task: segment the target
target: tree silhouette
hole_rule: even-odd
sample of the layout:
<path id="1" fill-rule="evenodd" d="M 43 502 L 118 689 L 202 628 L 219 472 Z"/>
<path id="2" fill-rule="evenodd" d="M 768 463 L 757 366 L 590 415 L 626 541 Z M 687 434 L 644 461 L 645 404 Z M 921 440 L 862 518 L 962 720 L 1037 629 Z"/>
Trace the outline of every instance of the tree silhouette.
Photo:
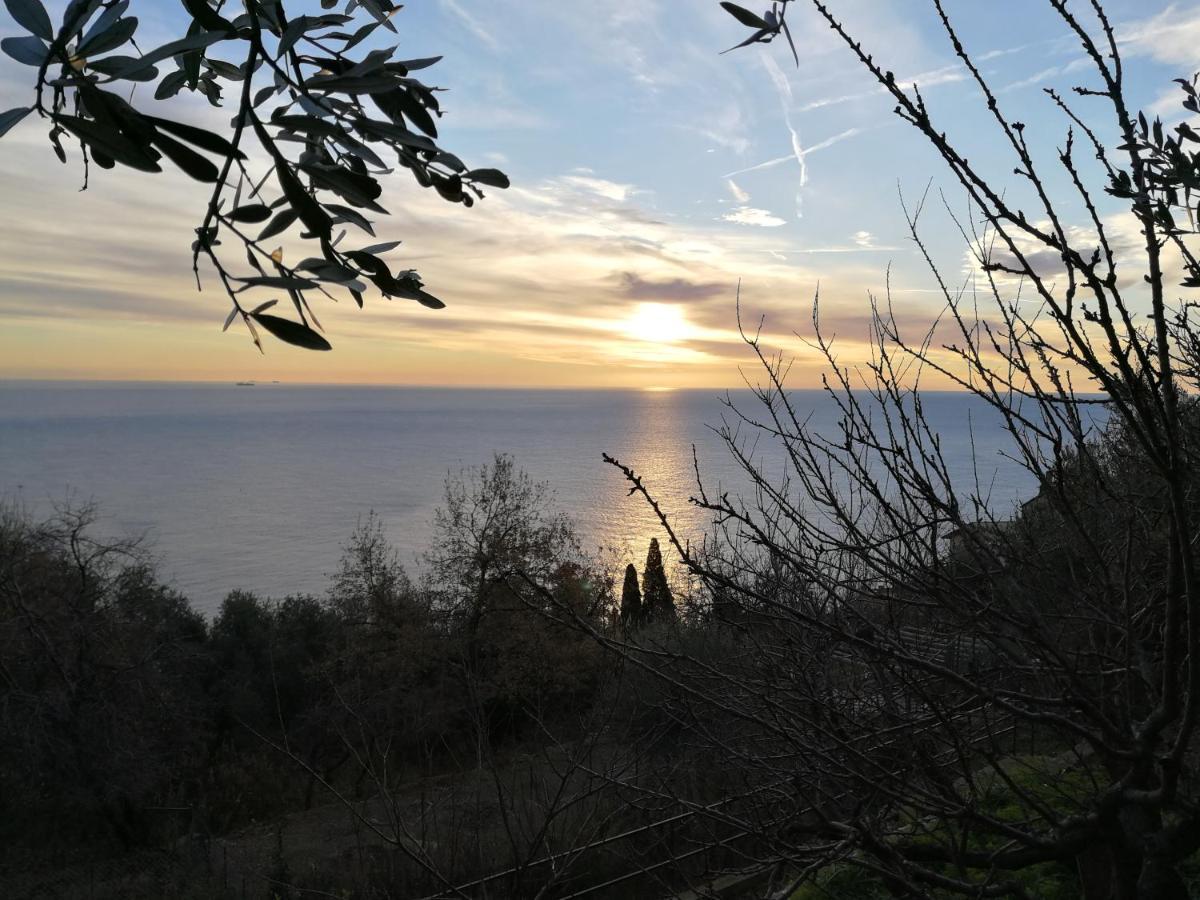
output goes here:
<path id="1" fill-rule="evenodd" d="M 4 0 L 24 35 L 0 40 L 3 53 L 36 70 L 33 103 L 0 113 L 0 137 L 33 111 L 50 125 L 49 138 L 58 159 L 67 162 L 66 141 L 79 144 L 87 188 L 91 164 L 107 170 L 119 164 L 144 173 L 161 172 L 165 161 L 212 188 L 192 246 L 193 268 L 199 289 L 202 258 L 208 262 L 232 304 L 225 327 L 240 319 L 261 351 L 259 327 L 286 343 L 313 350 L 331 350 L 309 301 L 317 294 L 333 300 L 340 292 L 362 307 L 370 283 L 385 297 L 410 299 L 435 310 L 444 307 L 412 269 L 394 271 L 384 258 L 399 240 L 348 247 L 347 230 L 375 235 L 371 214 L 385 215 L 380 178 L 399 166 L 447 201 L 471 207 L 486 187 L 507 188 L 509 179 L 495 168 L 471 168 L 437 144 L 440 106 L 435 89 L 415 76 L 441 57 L 394 60 L 395 45 L 352 54 L 381 29 L 396 33 L 393 0 L 322 0 L 322 15 L 294 14 L 295 0 L 249 0 L 236 6 L 183 0 L 187 21 L 181 37 L 144 53 L 135 43 L 137 0 L 71 0 L 56 28 L 40 0 Z M 237 90 L 231 128 L 223 135 L 161 115 L 160 106 L 186 88 L 220 107 L 226 85 Z M 274 239 L 295 232 L 314 248 L 299 261 L 286 261 Z M 278 300 L 259 301 L 265 291 L 286 296 L 295 310 L 295 320 L 267 312 Z M 153 98 L 137 96 L 136 84 L 154 85 Z M 239 252 L 224 252 L 225 242 L 237 244 Z"/>
<path id="2" fill-rule="evenodd" d="M 642 598 L 635 566 L 631 563 L 626 566 L 620 604 L 620 620 L 623 626 L 628 629 L 636 627 L 642 620 L 643 609 Z"/>
<path id="3" fill-rule="evenodd" d="M 642 603 L 643 620 L 648 621 L 673 621 L 676 615 L 673 597 L 667 581 L 660 548 L 657 538 L 651 538 L 642 579 L 643 590 Z"/>

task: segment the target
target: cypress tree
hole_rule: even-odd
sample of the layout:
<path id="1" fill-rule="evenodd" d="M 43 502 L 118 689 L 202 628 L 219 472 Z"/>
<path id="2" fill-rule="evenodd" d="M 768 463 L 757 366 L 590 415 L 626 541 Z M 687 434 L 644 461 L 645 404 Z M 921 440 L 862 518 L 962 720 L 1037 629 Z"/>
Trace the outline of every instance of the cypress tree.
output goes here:
<path id="1" fill-rule="evenodd" d="M 620 621 L 626 629 L 635 627 L 641 623 L 643 616 L 643 607 L 642 598 L 635 566 L 631 563 L 626 566 L 620 606 Z"/>
<path id="2" fill-rule="evenodd" d="M 674 621 L 676 614 L 673 598 L 667 582 L 660 549 L 657 538 L 652 538 L 650 544 L 642 580 L 643 593 L 642 600 L 643 618 L 647 621 Z"/>

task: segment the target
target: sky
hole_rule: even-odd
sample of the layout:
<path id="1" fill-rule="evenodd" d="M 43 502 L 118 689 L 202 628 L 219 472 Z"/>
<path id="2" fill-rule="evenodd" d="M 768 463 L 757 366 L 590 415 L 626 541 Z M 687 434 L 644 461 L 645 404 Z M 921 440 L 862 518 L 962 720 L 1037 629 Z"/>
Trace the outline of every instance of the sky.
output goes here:
<path id="1" fill-rule="evenodd" d="M 206 201 L 206 187 L 178 173 L 95 172 L 85 193 L 78 155 L 63 167 L 51 153 L 44 122 L 29 116 L 0 142 L 0 378 L 219 381 L 242 380 L 420 385 L 575 387 L 735 387 L 754 374 L 753 359 L 738 335 L 739 283 L 742 320 L 793 360 L 792 385 L 816 386 L 825 365 L 811 345 L 813 302 L 819 291 L 822 327 L 848 365 L 867 359 L 871 298 L 889 295 L 901 326 L 918 338 L 944 306 L 907 230 L 901 198 L 912 204 L 929 188 L 935 200 L 921 227 L 936 262 L 956 285 L 973 275 L 962 241 L 942 204 L 962 216 L 965 198 L 934 155 L 806 2 L 789 13 L 800 64 L 781 43 L 720 54 L 747 31 L 710 0 L 412 0 L 395 18 L 399 58 L 444 55 L 425 80 L 444 87 L 441 144 L 473 166 L 500 166 L 513 182 L 471 209 L 446 203 L 402 174 L 383 179 L 389 216 L 376 218 L 378 238 L 404 241 L 388 258 L 394 268 L 415 268 L 448 308 L 438 311 L 374 295 L 361 312 L 347 303 L 316 308 L 334 351 L 316 354 L 271 341 L 262 355 L 239 328 L 220 331 L 228 306 L 210 272 L 197 292 L 188 247 Z M 947 7 L 1008 114 L 1023 121 L 1036 154 L 1051 162 L 1067 126 L 1041 89 L 1096 83 L 1080 51 L 1044 0 L 947 0 Z M 917 83 L 939 123 L 997 183 L 1022 190 L 968 79 L 927 0 L 833 0 L 832 7 L 866 48 L 905 84 Z M 1110 0 L 1105 5 L 1118 30 L 1131 103 L 1172 122 L 1180 118 L 1176 79 L 1200 71 L 1200 3 Z M 180 6 L 168 0 L 132 0 L 141 39 L 156 46 L 178 35 Z M 35 70 L 0 59 L 0 110 L 28 104 Z M 212 128 L 228 127 L 228 114 L 181 93 L 170 114 Z M 0 9 L 0 36 L 21 33 Z M 147 90 L 134 105 L 156 107 Z M 57 22 L 64 3 L 46 3 Z M 1101 210 L 1119 224 L 1118 207 Z"/>

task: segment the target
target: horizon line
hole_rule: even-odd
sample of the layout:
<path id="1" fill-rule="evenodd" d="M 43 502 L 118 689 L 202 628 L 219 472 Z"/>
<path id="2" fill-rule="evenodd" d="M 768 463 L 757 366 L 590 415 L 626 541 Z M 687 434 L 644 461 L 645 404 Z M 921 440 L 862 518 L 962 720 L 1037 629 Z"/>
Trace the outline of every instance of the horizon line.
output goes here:
<path id="1" fill-rule="evenodd" d="M 536 391 L 559 392 L 575 391 L 661 393 L 692 391 L 713 391 L 717 392 L 754 391 L 744 383 L 735 386 L 721 385 L 691 385 L 685 386 L 651 385 L 642 386 L 517 384 L 509 385 L 481 384 L 430 384 L 387 382 L 368 382 L 255 380 L 247 379 L 245 383 L 232 379 L 91 378 L 0 376 L 0 387 L 10 384 L 70 385 L 244 386 L 267 387 L 360 388 L 423 390 L 508 391 Z M 970 390 L 959 388 L 921 389 L 920 394 L 960 394 L 974 396 Z M 828 389 L 822 385 L 791 387 L 789 391 L 826 393 Z M 1080 393 L 1084 397 L 1097 396 L 1089 393 Z"/>

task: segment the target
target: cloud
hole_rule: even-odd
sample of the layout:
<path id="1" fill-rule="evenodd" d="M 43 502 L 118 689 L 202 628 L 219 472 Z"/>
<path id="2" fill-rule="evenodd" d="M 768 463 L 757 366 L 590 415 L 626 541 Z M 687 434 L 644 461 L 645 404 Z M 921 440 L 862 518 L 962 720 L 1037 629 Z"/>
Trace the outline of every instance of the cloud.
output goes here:
<path id="1" fill-rule="evenodd" d="M 915 85 L 922 90 L 941 85 L 961 82 L 967 79 L 968 73 L 962 65 L 957 63 L 895 79 L 897 84 L 905 87 Z M 799 108 L 804 112 L 884 95 L 889 91 L 881 86 L 870 90 L 831 96 L 807 102 Z M 1001 55 L 1003 51 L 993 51 L 993 55 Z"/>
<path id="2" fill-rule="evenodd" d="M 52 283 L 35 276 L 29 277 L 0 275 L 0 314 L 11 321 L 34 318 L 87 322 L 101 318 L 162 322 L 167 321 L 212 322 L 221 308 L 210 304 L 222 303 L 221 298 L 210 298 L 207 304 L 183 303 L 167 299 L 149 289 L 149 285 L 133 283 L 128 287 L 119 284 L 110 288 L 98 287 L 84 273 L 60 271 Z"/>
<path id="3" fill-rule="evenodd" d="M 874 241 L 873 235 L 869 231 L 861 230 L 854 234 L 854 241 L 857 246 L 866 249 L 872 249 Z"/>
<path id="4" fill-rule="evenodd" d="M 724 177 L 729 178 L 774 167 L 785 163 L 794 161 L 798 158 L 793 154 L 789 154 L 784 156 L 774 158 L 730 173 Z"/>
<path id="5" fill-rule="evenodd" d="M 1144 19 L 1123 23 L 1117 27 L 1117 41 L 1126 56 L 1147 56 L 1158 62 L 1177 68 L 1192 69 L 1200 65 L 1200 11 L 1194 7 L 1184 10 L 1174 3 L 1157 14 Z"/>
<path id="6" fill-rule="evenodd" d="M 807 182 L 807 167 L 804 161 L 808 155 L 827 149 L 843 141 L 863 133 L 863 128 L 853 127 L 837 134 L 808 148 L 803 148 L 788 155 L 776 158 L 742 169 L 729 173 L 724 177 L 728 179 L 741 175 L 774 167 L 781 164 L 795 160 L 799 160 L 802 167 L 802 185 Z"/>
<path id="7" fill-rule="evenodd" d="M 863 129 L 856 127 L 852 127 L 837 134 L 804 150 L 802 155 L 806 156 L 813 153 L 829 148 L 843 141 L 856 136 L 862 133 Z"/>
<path id="8" fill-rule="evenodd" d="M 1124 56 L 1129 58 L 1146 57 L 1176 70 L 1181 74 L 1187 74 L 1200 69 L 1200 11 L 1194 7 L 1182 11 L 1178 4 L 1173 4 L 1149 18 L 1121 23 L 1117 28 L 1117 41 Z M 1181 106 L 1182 98 L 1177 86 L 1172 85 L 1160 91 L 1147 108 L 1147 112 L 1169 119 L 1181 117 L 1186 114 Z"/>
<path id="9" fill-rule="evenodd" d="M 461 88 L 447 93 L 441 102 L 446 115 L 443 121 L 447 129 L 493 131 L 503 129 L 527 130 L 547 127 L 549 123 L 545 111 L 531 105 L 526 95 L 510 86 L 507 72 L 496 72 L 486 78 L 470 81 Z"/>
<path id="10" fill-rule="evenodd" d="M 750 150 L 751 142 L 748 136 L 750 126 L 746 119 L 746 112 L 742 105 L 735 103 L 723 104 L 717 111 L 701 117 L 701 125 L 689 123 L 685 127 L 701 135 L 713 143 L 740 156 Z"/>
<path id="11" fill-rule="evenodd" d="M 721 216 L 721 220 L 737 224 L 764 227 L 778 227 L 786 224 L 786 220 L 779 217 L 767 210 L 743 206 Z"/>
<path id="12" fill-rule="evenodd" d="M 618 276 L 622 295 L 630 299 L 643 300 L 700 300 L 728 294 L 730 287 L 729 283 L 713 282 L 696 282 L 681 278 L 675 278 L 658 280 L 644 278 L 634 272 L 625 271 Z"/>
<path id="13" fill-rule="evenodd" d="M 1022 52 L 1031 45 L 1026 44 L 1008 48 L 998 49 L 986 52 L 978 56 L 978 61 L 983 62 L 1010 55 Z"/>
<path id="14" fill-rule="evenodd" d="M 1008 84 L 999 89 L 998 93 L 1006 93 L 1034 86 L 1043 86 L 1048 79 L 1063 74 L 1068 70 L 1066 66 L 1054 66 L 1045 68 L 1027 77 Z"/>
<path id="15" fill-rule="evenodd" d="M 437 313 L 368 294 L 366 310 L 320 300 L 317 311 L 338 352 L 316 362 L 296 351 L 295 371 L 311 368 L 310 380 L 357 371 L 361 380 L 487 383 L 557 381 L 560 371 L 593 384 L 625 384 L 622 364 L 654 366 L 657 348 L 640 346 L 632 359 L 626 319 L 637 301 L 686 304 L 686 318 L 698 335 L 672 362 L 714 374 L 677 376 L 694 384 L 735 379 L 742 351 L 733 331 L 733 284 L 744 277 L 743 297 L 784 332 L 806 319 L 818 258 L 788 253 L 801 229 L 783 229 L 796 176 L 790 167 L 771 173 L 791 185 L 768 193 L 767 180 L 718 183 L 725 205 L 692 206 L 695 191 L 714 193 L 710 178 L 756 156 L 772 140 L 791 166 L 848 135 L 843 124 L 807 123 L 795 107 L 808 83 L 788 66 L 777 96 L 790 107 L 783 123 L 772 87 L 752 54 L 717 58 L 714 43 L 668 28 L 677 17 L 668 0 L 592 0 L 546 13 L 573 28 L 538 31 L 527 53 L 535 84 L 500 63 L 516 52 L 514 36 L 552 5 L 546 0 L 511 5 L 511 15 L 465 0 L 443 0 L 437 20 L 459 52 L 447 54 L 447 141 L 470 165 L 505 163 L 483 153 L 494 150 L 515 161 L 514 186 L 467 211 L 416 187 L 404 172 L 385 180 L 392 218 L 377 218 L 378 239 L 405 238 L 389 258 L 393 268 L 415 267 L 449 309 Z M 16 211 L 54 208 L 63 214 L 37 218 L 44 240 L 16 222 L 0 229 L 7 245 L 0 289 L 9 316 L 19 316 L 22 300 L 40 319 L 22 327 L 53 336 L 51 317 L 128 335 L 133 352 L 155 328 L 190 335 L 217 360 L 190 349 L 197 372 L 258 363 L 244 337 L 219 335 L 227 304 L 205 268 L 205 295 L 194 292 L 187 244 L 204 194 L 184 180 L 167 196 L 162 176 L 149 191 L 142 176 L 97 173 L 91 193 L 77 198 L 74 181 L 14 157 L 12 166 L 0 160 L 1 192 Z M 884 271 L 860 252 L 818 259 L 830 305 L 865 306 L 861 286 Z M 473 129 L 533 125 L 552 124 L 561 135 L 502 134 L 485 140 Z M 32 286 L 39 258 L 74 264 L 79 271 Z M 816 229 L 816 239 L 851 243 L 856 224 L 839 219 Z M 267 365 L 290 363 L 289 349 L 268 346 Z M 655 84 L 645 91 L 630 82 L 642 65 Z M 311 254 L 297 241 L 286 246 L 288 260 Z M 228 110 L 213 112 L 217 128 L 227 128 Z M 351 230 L 348 246 L 374 242 Z M 637 46 L 628 54 L 618 49 L 627 38 Z M 45 157 L 44 140 L 36 141 L 36 157 Z M 575 162 L 586 163 L 595 171 L 571 170 Z M 572 148 L 585 154 L 564 165 Z M 59 360 L 74 359 L 61 342 Z M 526 362 L 563 367 L 537 370 Z"/>
<path id="16" fill-rule="evenodd" d="M 873 253 L 884 252 L 899 252 L 902 248 L 891 246 L 864 246 L 857 243 L 846 245 L 835 245 L 783 250 L 771 249 L 764 251 L 773 255 L 780 259 L 786 259 L 792 256 L 798 256 L 832 254 L 857 254 L 867 252 Z"/>
<path id="17" fill-rule="evenodd" d="M 559 184 L 565 185 L 584 193 L 588 193 L 615 202 L 623 202 L 629 199 L 633 193 L 633 186 L 587 175 L 577 174 L 561 176 L 557 179 Z"/>
<path id="18" fill-rule="evenodd" d="M 1144 108 L 1146 113 L 1163 119 L 1168 124 L 1176 120 L 1189 117 L 1191 115 L 1182 105 L 1184 97 L 1178 85 L 1173 85 L 1168 88 L 1162 89 L 1151 103 Z"/>
<path id="19" fill-rule="evenodd" d="M 494 51 L 500 49 L 500 43 L 477 19 L 463 8 L 457 0 L 440 0 L 442 7 L 448 11 L 461 21 L 472 34 Z"/>
<path id="20" fill-rule="evenodd" d="M 903 86 L 914 85 L 923 89 L 939 85 L 956 83 L 966 80 L 968 76 L 967 70 L 960 63 L 956 63 L 925 71 L 904 77 L 897 77 L 897 82 Z"/>
<path id="21" fill-rule="evenodd" d="M 796 214 L 799 219 L 803 214 L 803 189 L 808 183 L 808 170 L 798 128 L 793 123 L 792 117 L 793 93 L 789 81 L 771 55 L 764 54 L 762 57 L 764 65 L 780 99 L 785 124 L 790 136 L 792 153 L 799 166 L 799 181 L 796 194 Z"/>
<path id="22" fill-rule="evenodd" d="M 540 34 L 552 34 L 559 45 L 554 49 L 569 52 L 572 71 L 586 65 L 590 74 L 599 66 L 618 72 L 646 93 L 656 93 L 672 86 L 693 83 L 695 59 L 698 55 L 687 42 L 675 20 L 673 5 L 653 0 L 580 0 L 565 4 L 557 0 L 522 0 L 507 5 L 508 18 L 521 17 L 522 23 Z M 525 44 L 528 39 L 523 35 L 515 38 Z M 671 52 L 663 52 L 668 45 Z"/>
<path id="23" fill-rule="evenodd" d="M 1144 237 L 1136 217 L 1129 211 L 1108 215 L 1102 220 L 1109 245 L 1113 251 L 1117 272 L 1117 286 L 1124 291 L 1140 289 L 1145 273 Z M 1024 234 L 1017 233 L 1012 236 L 1017 249 L 1038 276 L 1052 286 L 1065 284 L 1066 270 L 1061 253 Z M 1067 225 L 1065 231 L 1068 243 L 1087 259 L 1099 245 L 1099 239 L 1093 226 Z M 990 251 L 990 260 L 1012 270 L 1021 270 L 1021 265 L 1016 255 L 998 240 Z M 1164 276 L 1169 283 L 1182 280 L 1182 262 L 1169 252 L 1164 255 Z M 964 250 L 964 274 L 968 277 L 986 278 L 975 255 L 975 248 L 969 247 Z M 991 275 L 1000 286 L 1014 290 L 1022 281 L 1021 277 L 1005 272 L 996 272 Z M 1045 231 L 1053 231 L 1051 222 L 1043 220 L 1035 224 Z"/>
<path id="24" fill-rule="evenodd" d="M 536 110 L 522 106 L 519 102 L 507 102 L 503 100 L 495 100 L 486 102 L 458 101 L 452 105 L 448 104 L 447 113 L 453 116 L 452 127 L 458 130 L 494 131 L 501 130 L 526 130 L 541 129 L 549 126 L 546 118 Z"/>

